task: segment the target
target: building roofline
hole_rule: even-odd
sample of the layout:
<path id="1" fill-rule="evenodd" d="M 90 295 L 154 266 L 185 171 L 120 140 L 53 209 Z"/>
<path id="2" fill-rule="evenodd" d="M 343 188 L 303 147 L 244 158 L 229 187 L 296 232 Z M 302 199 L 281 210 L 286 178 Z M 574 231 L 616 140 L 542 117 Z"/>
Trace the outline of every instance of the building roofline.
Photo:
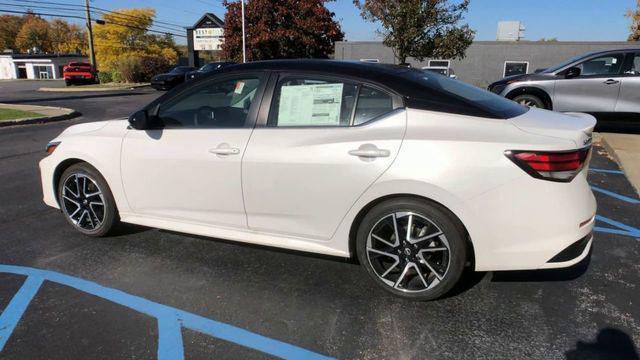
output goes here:
<path id="1" fill-rule="evenodd" d="M 0 53 L 0 56 L 10 57 L 14 59 L 35 59 L 58 58 L 76 58 L 80 57 L 83 58 L 87 58 L 87 55 L 75 54 L 26 54 L 4 53 Z"/>

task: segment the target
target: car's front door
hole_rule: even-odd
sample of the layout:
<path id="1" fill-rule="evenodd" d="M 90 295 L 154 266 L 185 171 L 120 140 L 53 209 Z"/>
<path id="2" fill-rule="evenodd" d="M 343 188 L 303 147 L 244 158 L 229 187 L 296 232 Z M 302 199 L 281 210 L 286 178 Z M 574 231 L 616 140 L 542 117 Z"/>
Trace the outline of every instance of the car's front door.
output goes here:
<path id="1" fill-rule="evenodd" d="M 257 231 L 309 238 L 329 239 L 349 209 L 357 199 L 392 163 L 400 147 L 406 126 L 406 115 L 399 98 L 382 89 L 341 79 L 299 74 L 281 76 L 275 87 L 271 101 L 265 96 L 259 122 L 251 137 L 243 162 L 243 188 L 249 228 Z"/>
<path id="2" fill-rule="evenodd" d="M 620 92 L 615 110 L 616 112 L 635 113 L 640 113 L 640 53 L 630 53 L 625 63 L 625 66 L 623 70 L 623 77 L 619 80 L 621 81 Z"/>
<path id="3" fill-rule="evenodd" d="M 589 59 L 575 66 L 580 69 L 580 75 L 572 78 L 563 78 L 562 76 L 556 81 L 553 99 L 553 109 L 557 111 L 607 112 L 613 112 L 619 95 L 621 78 L 621 70 L 625 55 L 624 53 L 599 56 Z"/>
<path id="4" fill-rule="evenodd" d="M 123 185 L 130 207 L 137 214 L 214 225 L 246 228 L 246 217 L 243 204 L 241 182 L 241 161 L 254 124 L 260 99 L 266 82 L 265 75 L 255 74 L 241 74 L 214 78 L 202 84 L 198 84 L 161 103 L 157 109 L 157 117 L 162 126 L 156 130 L 130 130 L 124 140 L 121 157 Z"/>

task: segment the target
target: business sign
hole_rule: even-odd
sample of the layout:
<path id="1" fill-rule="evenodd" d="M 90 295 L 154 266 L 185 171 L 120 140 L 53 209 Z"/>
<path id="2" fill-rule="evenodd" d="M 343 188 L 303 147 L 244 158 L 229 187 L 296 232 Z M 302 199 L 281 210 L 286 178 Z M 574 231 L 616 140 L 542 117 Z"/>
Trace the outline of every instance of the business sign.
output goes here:
<path id="1" fill-rule="evenodd" d="M 224 42 L 223 29 L 218 27 L 201 27 L 193 30 L 193 42 L 195 51 L 204 51 L 221 50 L 222 43 Z"/>

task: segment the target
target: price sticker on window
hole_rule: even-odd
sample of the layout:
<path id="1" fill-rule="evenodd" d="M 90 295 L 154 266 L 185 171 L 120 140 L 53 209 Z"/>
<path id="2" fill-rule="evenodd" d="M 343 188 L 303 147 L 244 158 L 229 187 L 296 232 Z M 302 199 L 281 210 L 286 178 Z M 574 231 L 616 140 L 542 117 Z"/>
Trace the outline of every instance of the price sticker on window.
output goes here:
<path id="1" fill-rule="evenodd" d="M 236 84 L 234 92 L 236 94 L 242 94 L 243 88 L 244 90 L 245 83 L 242 81 L 238 81 Z"/>

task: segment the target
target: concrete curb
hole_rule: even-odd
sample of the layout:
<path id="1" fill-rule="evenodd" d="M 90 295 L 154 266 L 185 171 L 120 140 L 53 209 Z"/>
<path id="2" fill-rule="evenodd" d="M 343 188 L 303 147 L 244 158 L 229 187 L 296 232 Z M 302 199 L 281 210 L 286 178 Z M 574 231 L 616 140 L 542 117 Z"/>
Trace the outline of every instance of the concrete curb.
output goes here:
<path id="1" fill-rule="evenodd" d="M 601 133 L 599 136 L 600 142 L 605 149 L 614 159 L 620 166 L 624 172 L 627 178 L 634 188 L 637 194 L 640 194 L 640 176 L 636 175 L 640 172 L 640 162 L 634 160 L 634 157 L 637 157 L 640 152 L 640 147 L 638 149 L 635 153 L 626 150 L 618 149 L 611 136 L 613 134 Z M 638 144 L 640 145 L 640 135 L 634 135 L 638 137 Z"/>
<path id="2" fill-rule="evenodd" d="M 37 117 L 35 118 L 25 118 L 21 119 L 0 121 L 0 128 L 4 127 L 33 124 L 44 123 L 66 120 L 71 119 L 82 115 L 74 109 L 64 108 L 44 107 L 42 108 L 55 109 L 59 109 L 62 113 L 58 115 Z M 33 109 L 33 111 L 37 112 L 37 109 Z"/>
<path id="3" fill-rule="evenodd" d="M 58 87 L 60 88 L 42 87 L 36 91 L 45 92 L 63 92 L 67 93 L 76 92 L 98 92 L 117 91 L 130 90 L 138 88 L 147 87 L 151 85 L 148 82 L 143 84 L 137 84 L 126 86 L 119 86 L 99 88 L 93 88 L 71 87 Z"/>

